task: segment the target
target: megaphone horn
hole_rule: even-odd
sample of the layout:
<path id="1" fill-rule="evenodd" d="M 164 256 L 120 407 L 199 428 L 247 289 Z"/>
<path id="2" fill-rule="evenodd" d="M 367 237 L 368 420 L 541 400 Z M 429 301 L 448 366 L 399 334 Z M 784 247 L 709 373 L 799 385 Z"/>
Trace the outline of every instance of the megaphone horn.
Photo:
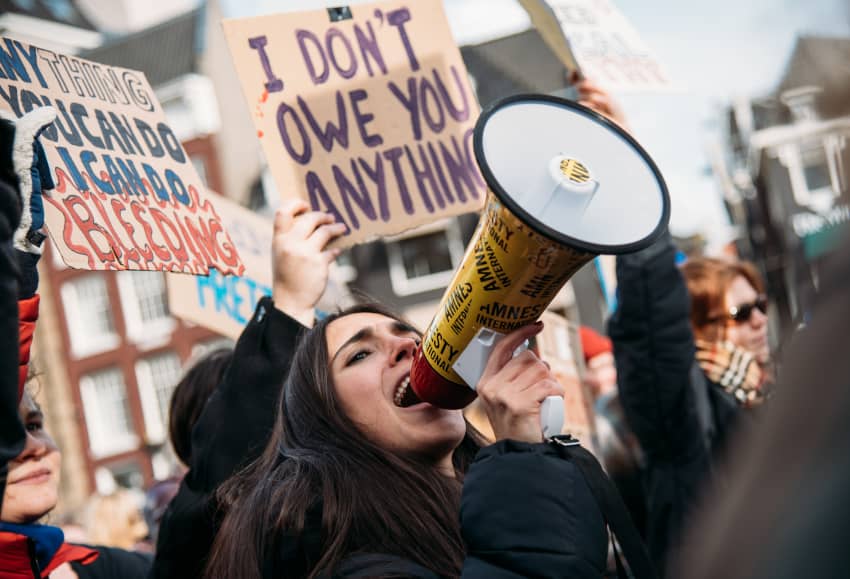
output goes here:
<path id="1" fill-rule="evenodd" d="M 506 333 L 537 320 L 571 276 L 596 255 L 634 252 L 648 246 L 662 233 L 669 219 L 669 197 L 662 177 L 652 159 L 628 133 L 602 116 L 574 102 L 545 95 L 517 95 L 499 101 L 484 110 L 476 123 L 473 140 L 475 157 L 490 190 L 485 209 L 463 259 L 422 339 L 411 369 L 411 386 L 419 398 L 442 408 L 463 408 L 475 398 L 475 388 L 494 346 Z M 557 420 L 543 423 L 545 434 L 557 434 L 561 427 Z"/>

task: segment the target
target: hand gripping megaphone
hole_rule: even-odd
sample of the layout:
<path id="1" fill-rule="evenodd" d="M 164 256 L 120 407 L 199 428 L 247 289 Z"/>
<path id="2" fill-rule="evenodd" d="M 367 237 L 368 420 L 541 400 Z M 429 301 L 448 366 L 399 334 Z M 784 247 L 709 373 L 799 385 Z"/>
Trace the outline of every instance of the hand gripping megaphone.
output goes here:
<path id="1" fill-rule="evenodd" d="M 537 320 L 569 278 L 596 255 L 635 252 L 651 244 L 664 230 L 669 219 L 669 197 L 663 178 L 651 158 L 629 134 L 602 116 L 574 102 L 544 95 L 517 95 L 498 101 L 483 111 L 476 124 L 473 139 L 475 157 L 490 191 L 483 214 L 463 259 L 423 337 L 411 369 L 411 387 L 419 398 L 442 408 L 463 408 L 475 398 L 475 389 L 493 347 L 505 334 Z M 545 437 L 560 433 L 563 422 L 563 399 L 551 396 L 541 407 L 541 426 Z"/>

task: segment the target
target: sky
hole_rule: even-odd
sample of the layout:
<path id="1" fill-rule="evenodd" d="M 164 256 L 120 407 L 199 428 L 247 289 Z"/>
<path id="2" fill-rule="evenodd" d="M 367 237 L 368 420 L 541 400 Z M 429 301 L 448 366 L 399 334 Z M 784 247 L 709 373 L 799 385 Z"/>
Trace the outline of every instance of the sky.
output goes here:
<path id="1" fill-rule="evenodd" d="M 677 86 L 673 93 L 614 94 L 625 110 L 634 135 L 655 161 L 664 176 L 672 199 L 671 229 L 676 235 L 704 234 L 715 248 L 729 240 L 730 236 L 718 186 L 710 173 L 707 151 L 720 137 L 721 112 L 733 99 L 767 96 L 778 83 L 798 35 L 850 36 L 850 2 L 846 0 L 713 0 L 706 2 L 663 0 L 610 0 L 632 24 Z M 531 24 L 517 0 L 444 0 L 444 7 L 456 41 L 460 45 L 477 43 L 526 29 Z M 226 16 L 237 17 L 291 10 L 313 9 L 340 3 L 319 0 L 221 0 Z"/>

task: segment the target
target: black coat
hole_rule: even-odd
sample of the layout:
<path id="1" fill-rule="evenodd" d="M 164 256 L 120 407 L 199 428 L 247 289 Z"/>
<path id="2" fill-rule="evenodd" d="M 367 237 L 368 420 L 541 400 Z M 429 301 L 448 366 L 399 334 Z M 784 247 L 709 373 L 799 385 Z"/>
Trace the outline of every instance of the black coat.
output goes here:
<path id="1" fill-rule="evenodd" d="M 181 579 L 201 577 L 221 519 L 214 498 L 214 491 L 230 476 L 259 456 L 270 437 L 275 418 L 279 395 L 295 350 L 297 337 L 304 328 L 298 322 L 275 308 L 271 299 L 267 297 L 260 300 L 249 323 L 238 340 L 230 367 L 210 398 L 192 432 L 192 464 L 178 491 L 165 513 L 160 524 L 156 555 L 150 577 L 154 579 Z"/>
<path id="2" fill-rule="evenodd" d="M 462 493 L 460 517 L 461 529 L 467 552 L 461 577 L 487 579 L 536 577 L 600 579 L 605 570 L 607 551 L 607 534 L 604 520 L 590 489 L 576 465 L 563 457 L 552 443 L 532 444 L 508 440 L 503 440 L 480 450 L 466 475 Z M 277 540 L 274 560 L 265 561 L 263 576 L 269 579 L 281 577 L 301 577 L 306 575 L 305 561 L 317 561 L 321 553 L 321 506 L 309 510 L 304 531 L 296 537 Z M 410 561 L 385 553 L 369 553 L 348 557 L 332 574 L 336 578 L 404 576 L 425 579 L 437 578 L 433 572 Z"/>
<path id="3" fill-rule="evenodd" d="M 680 540 L 685 521 L 710 477 L 714 453 L 725 440 L 741 414 L 736 403 L 718 386 L 708 381 L 695 362 L 695 345 L 690 323 L 690 304 L 686 283 L 675 262 L 676 250 L 668 233 L 646 250 L 617 257 L 618 308 L 609 321 L 608 331 L 613 343 L 617 369 L 619 394 L 625 415 L 645 454 L 646 467 L 647 523 L 646 536 L 650 553 L 658 569 L 663 570 L 671 550 Z"/>
<path id="4" fill-rule="evenodd" d="M 466 476 L 460 516 L 468 553 L 463 576 L 474 577 L 600 577 L 605 567 L 607 540 L 604 521 L 586 483 L 574 465 L 563 458 L 548 444 L 532 445 L 505 440 L 481 451 Z M 220 522 L 211 493 L 228 477 L 261 453 L 274 423 L 277 400 L 302 326 L 274 308 L 270 299 L 264 297 L 237 344 L 231 367 L 211 398 L 193 432 L 193 462 L 179 492 L 165 514 L 160 527 L 156 559 L 150 576 L 155 579 L 198 577 L 202 573 Z M 266 574 L 274 577 L 297 568 L 307 558 L 305 551 L 321 549 L 320 507 L 308 515 L 308 527 L 297 540 L 280 543 L 275 560 L 265 563 Z M 369 554 L 348 558 L 334 574 L 339 577 L 367 577 L 393 570 L 403 576 L 434 577 L 431 572 L 411 562 L 383 554 Z"/>

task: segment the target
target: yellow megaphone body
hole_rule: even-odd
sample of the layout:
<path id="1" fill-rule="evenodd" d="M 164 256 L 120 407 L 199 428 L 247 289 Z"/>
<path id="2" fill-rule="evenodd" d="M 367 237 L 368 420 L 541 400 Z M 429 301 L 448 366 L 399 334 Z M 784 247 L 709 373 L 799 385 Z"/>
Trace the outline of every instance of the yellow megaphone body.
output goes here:
<path id="1" fill-rule="evenodd" d="M 476 123 L 473 142 L 476 159 L 490 190 L 485 209 L 462 262 L 445 293 L 436 314 L 425 333 L 411 370 L 411 387 L 420 399 L 444 408 L 463 408 L 475 398 L 475 389 L 493 346 L 508 332 L 537 320 L 569 278 L 596 255 L 634 252 L 648 246 L 663 232 L 669 219 L 669 197 L 663 179 L 651 158 L 629 134 L 597 113 L 571 101 L 543 95 L 520 95 L 503 99 L 484 110 Z M 543 419 L 545 434 L 556 434 L 560 429 L 557 409 L 552 420 Z M 543 411 L 551 413 L 556 404 L 549 404 Z"/>

